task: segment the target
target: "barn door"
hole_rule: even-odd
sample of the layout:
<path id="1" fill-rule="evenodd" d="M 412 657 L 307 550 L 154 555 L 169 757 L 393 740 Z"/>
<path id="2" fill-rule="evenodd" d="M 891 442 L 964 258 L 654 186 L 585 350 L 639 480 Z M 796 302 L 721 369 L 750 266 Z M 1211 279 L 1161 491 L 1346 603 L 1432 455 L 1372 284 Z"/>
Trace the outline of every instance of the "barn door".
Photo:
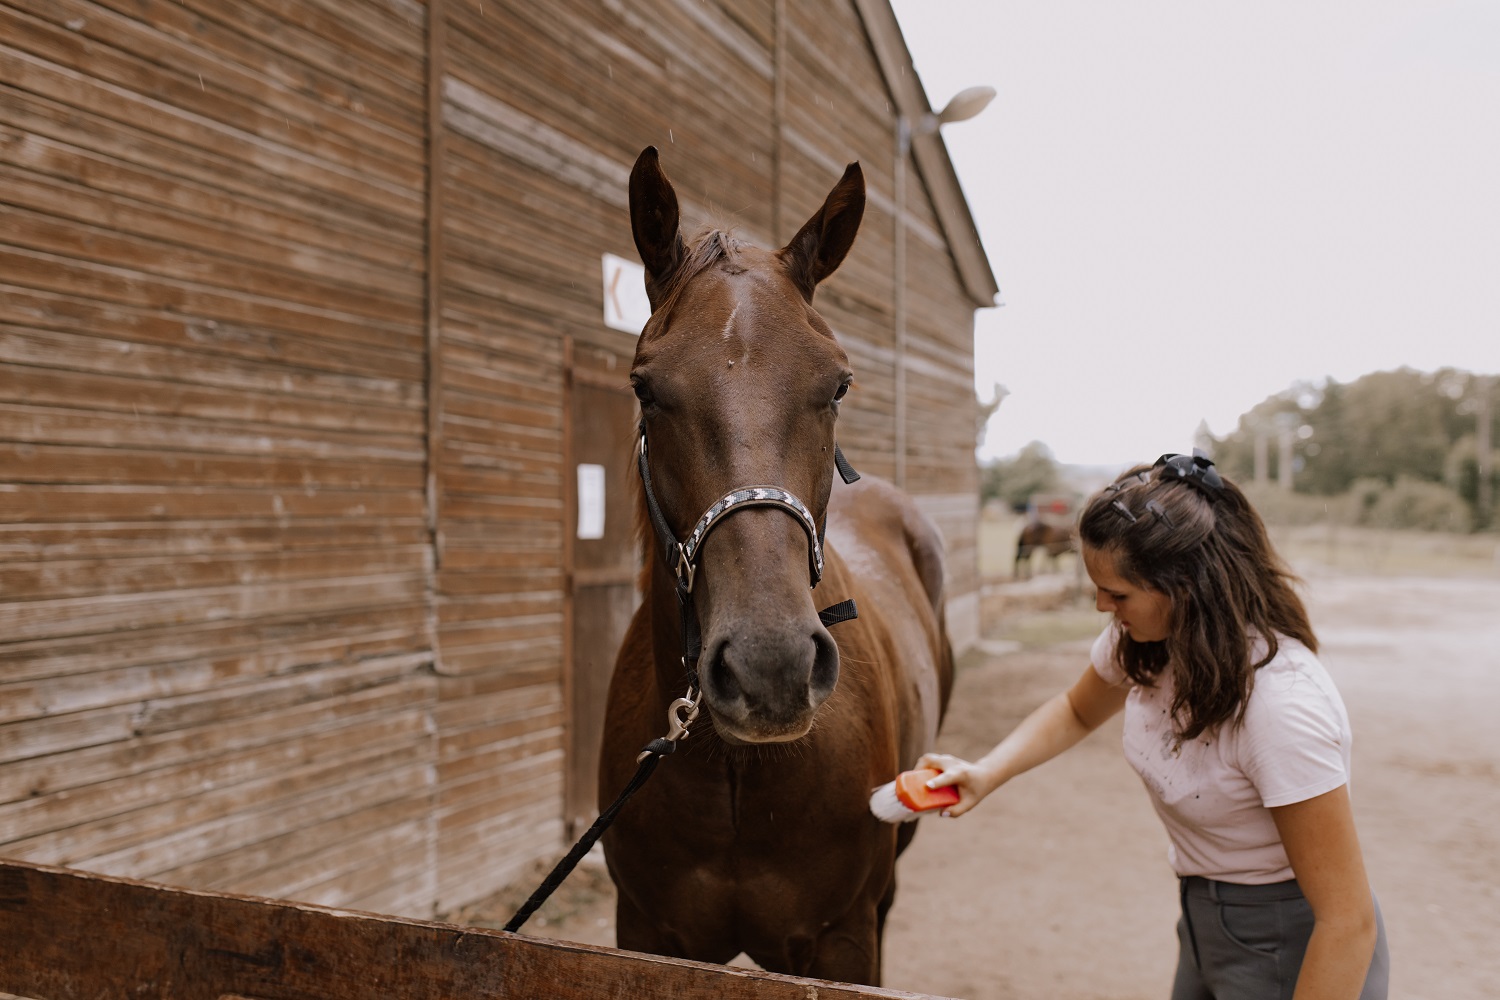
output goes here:
<path id="1" fill-rule="evenodd" d="M 571 647 L 566 812 L 570 840 L 588 826 L 596 814 L 597 767 L 605 702 L 615 656 L 640 597 L 636 591 L 638 558 L 634 537 L 635 477 L 631 474 L 637 404 L 627 382 L 628 359 L 593 346 L 569 349 L 568 408 L 571 500 L 567 528 L 571 539 L 570 582 Z"/>

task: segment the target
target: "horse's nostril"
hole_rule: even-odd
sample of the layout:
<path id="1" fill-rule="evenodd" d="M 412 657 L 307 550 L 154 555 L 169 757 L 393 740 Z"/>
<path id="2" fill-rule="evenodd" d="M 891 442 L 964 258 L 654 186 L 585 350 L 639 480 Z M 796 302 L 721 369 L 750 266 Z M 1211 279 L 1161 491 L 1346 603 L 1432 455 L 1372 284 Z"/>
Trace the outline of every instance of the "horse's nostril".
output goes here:
<path id="1" fill-rule="evenodd" d="M 751 733 L 770 734 L 807 728 L 812 714 L 831 694 L 838 677 L 838 649 L 827 632 L 819 627 L 815 633 L 789 633 L 773 638 L 761 635 L 749 640 L 725 638 L 709 643 L 699 668 L 705 698 L 721 729 L 726 722 L 744 734 Z"/>
<path id="2" fill-rule="evenodd" d="M 700 666 L 700 677 L 704 693 L 711 702 L 723 706 L 743 702 L 744 694 L 735 669 L 729 662 L 729 642 L 719 642 L 711 645 Z"/>
<path id="3" fill-rule="evenodd" d="M 814 648 L 814 656 L 811 675 L 812 699 L 814 704 L 819 704 L 831 694 L 838 680 L 839 668 L 839 653 L 836 643 L 825 629 L 819 628 L 811 637 Z"/>

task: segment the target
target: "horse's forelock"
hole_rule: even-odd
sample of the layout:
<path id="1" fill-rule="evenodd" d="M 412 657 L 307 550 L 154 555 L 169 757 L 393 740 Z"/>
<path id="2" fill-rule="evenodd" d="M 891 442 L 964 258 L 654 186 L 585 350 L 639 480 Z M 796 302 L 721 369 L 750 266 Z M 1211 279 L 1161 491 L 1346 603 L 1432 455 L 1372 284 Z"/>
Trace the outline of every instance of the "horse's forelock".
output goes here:
<path id="1" fill-rule="evenodd" d="M 679 299 L 692 280 L 717 263 L 721 263 L 731 273 L 739 273 L 746 269 L 740 261 L 739 252 L 745 244 L 730 230 L 708 229 L 693 237 L 683 262 L 663 290 L 662 304 L 655 311 L 665 319 L 670 317 Z"/>

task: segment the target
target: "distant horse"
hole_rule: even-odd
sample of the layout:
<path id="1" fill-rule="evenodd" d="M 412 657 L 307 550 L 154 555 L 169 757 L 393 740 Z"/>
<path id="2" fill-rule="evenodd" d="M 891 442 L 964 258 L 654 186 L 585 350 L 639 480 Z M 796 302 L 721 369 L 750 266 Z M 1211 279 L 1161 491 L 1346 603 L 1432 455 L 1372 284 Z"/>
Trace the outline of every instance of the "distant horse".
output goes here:
<path id="1" fill-rule="evenodd" d="M 1055 568 L 1058 556 L 1066 552 L 1076 552 L 1078 548 L 1076 537 L 1071 527 L 1061 527 L 1041 521 L 1029 521 L 1023 528 L 1018 538 L 1013 574 L 1016 579 L 1022 579 L 1024 569 L 1026 577 L 1030 575 L 1030 565 L 1033 552 L 1044 550 L 1051 566 Z"/>
<path id="2" fill-rule="evenodd" d="M 618 889 L 617 936 L 621 948 L 722 964 L 743 952 L 766 970 L 865 984 L 879 982 L 883 923 L 895 892 L 894 863 L 916 827 L 882 824 L 867 810 L 869 794 L 931 748 L 951 688 L 952 658 L 942 621 L 942 548 L 936 528 L 892 485 L 868 479 L 834 488 L 834 471 L 857 478 L 837 454 L 835 420 L 853 375 L 846 354 L 811 304 L 815 287 L 841 264 L 856 234 L 865 203 L 863 173 L 852 163 L 822 205 L 785 248 L 771 253 L 716 231 L 684 243 L 675 193 L 650 147 L 639 156 L 630 178 L 630 216 L 653 313 L 642 334 L 629 376 L 642 405 L 638 461 L 643 477 L 644 599 L 622 643 L 609 693 L 600 769 L 601 810 L 633 775 L 637 750 L 666 731 L 674 699 L 698 700 L 703 712 L 690 736 L 628 803 L 603 839 L 608 869 Z M 819 606 L 857 600 L 858 618 L 828 627 L 819 619 Z M 689 673 L 693 646 L 703 651 L 694 678 Z"/>

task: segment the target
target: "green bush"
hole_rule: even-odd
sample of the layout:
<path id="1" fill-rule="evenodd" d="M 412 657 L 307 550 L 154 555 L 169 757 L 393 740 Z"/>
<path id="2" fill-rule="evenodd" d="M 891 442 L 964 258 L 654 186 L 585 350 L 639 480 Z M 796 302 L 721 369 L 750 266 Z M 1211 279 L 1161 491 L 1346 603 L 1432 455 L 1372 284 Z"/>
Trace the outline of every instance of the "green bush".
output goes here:
<path id="1" fill-rule="evenodd" d="M 1471 509 L 1455 491 L 1443 485 L 1400 475 L 1392 486 L 1386 488 L 1367 506 L 1363 523 L 1373 527 L 1435 531 L 1468 532 L 1473 528 Z"/>
<path id="2" fill-rule="evenodd" d="M 1354 480 L 1346 494 L 1341 497 L 1343 515 L 1339 523 L 1351 525 L 1365 525 L 1370 523 L 1371 513 L 1381 499 L 1390 489 L 1390 484 L 1377 477 L 1363 477 Z"/>
<path id="3" fill-rule="evenodd" d="M 1273 484 L 1258 484 L 1251 482 L 1240 487 L 1266 524 L 1281 527 L 1290 527 L 1324 523 L 1330 520 L 1341 523 L 1346 516 L 1344 498 L 1317 496 L 1286 491 Z"/>

